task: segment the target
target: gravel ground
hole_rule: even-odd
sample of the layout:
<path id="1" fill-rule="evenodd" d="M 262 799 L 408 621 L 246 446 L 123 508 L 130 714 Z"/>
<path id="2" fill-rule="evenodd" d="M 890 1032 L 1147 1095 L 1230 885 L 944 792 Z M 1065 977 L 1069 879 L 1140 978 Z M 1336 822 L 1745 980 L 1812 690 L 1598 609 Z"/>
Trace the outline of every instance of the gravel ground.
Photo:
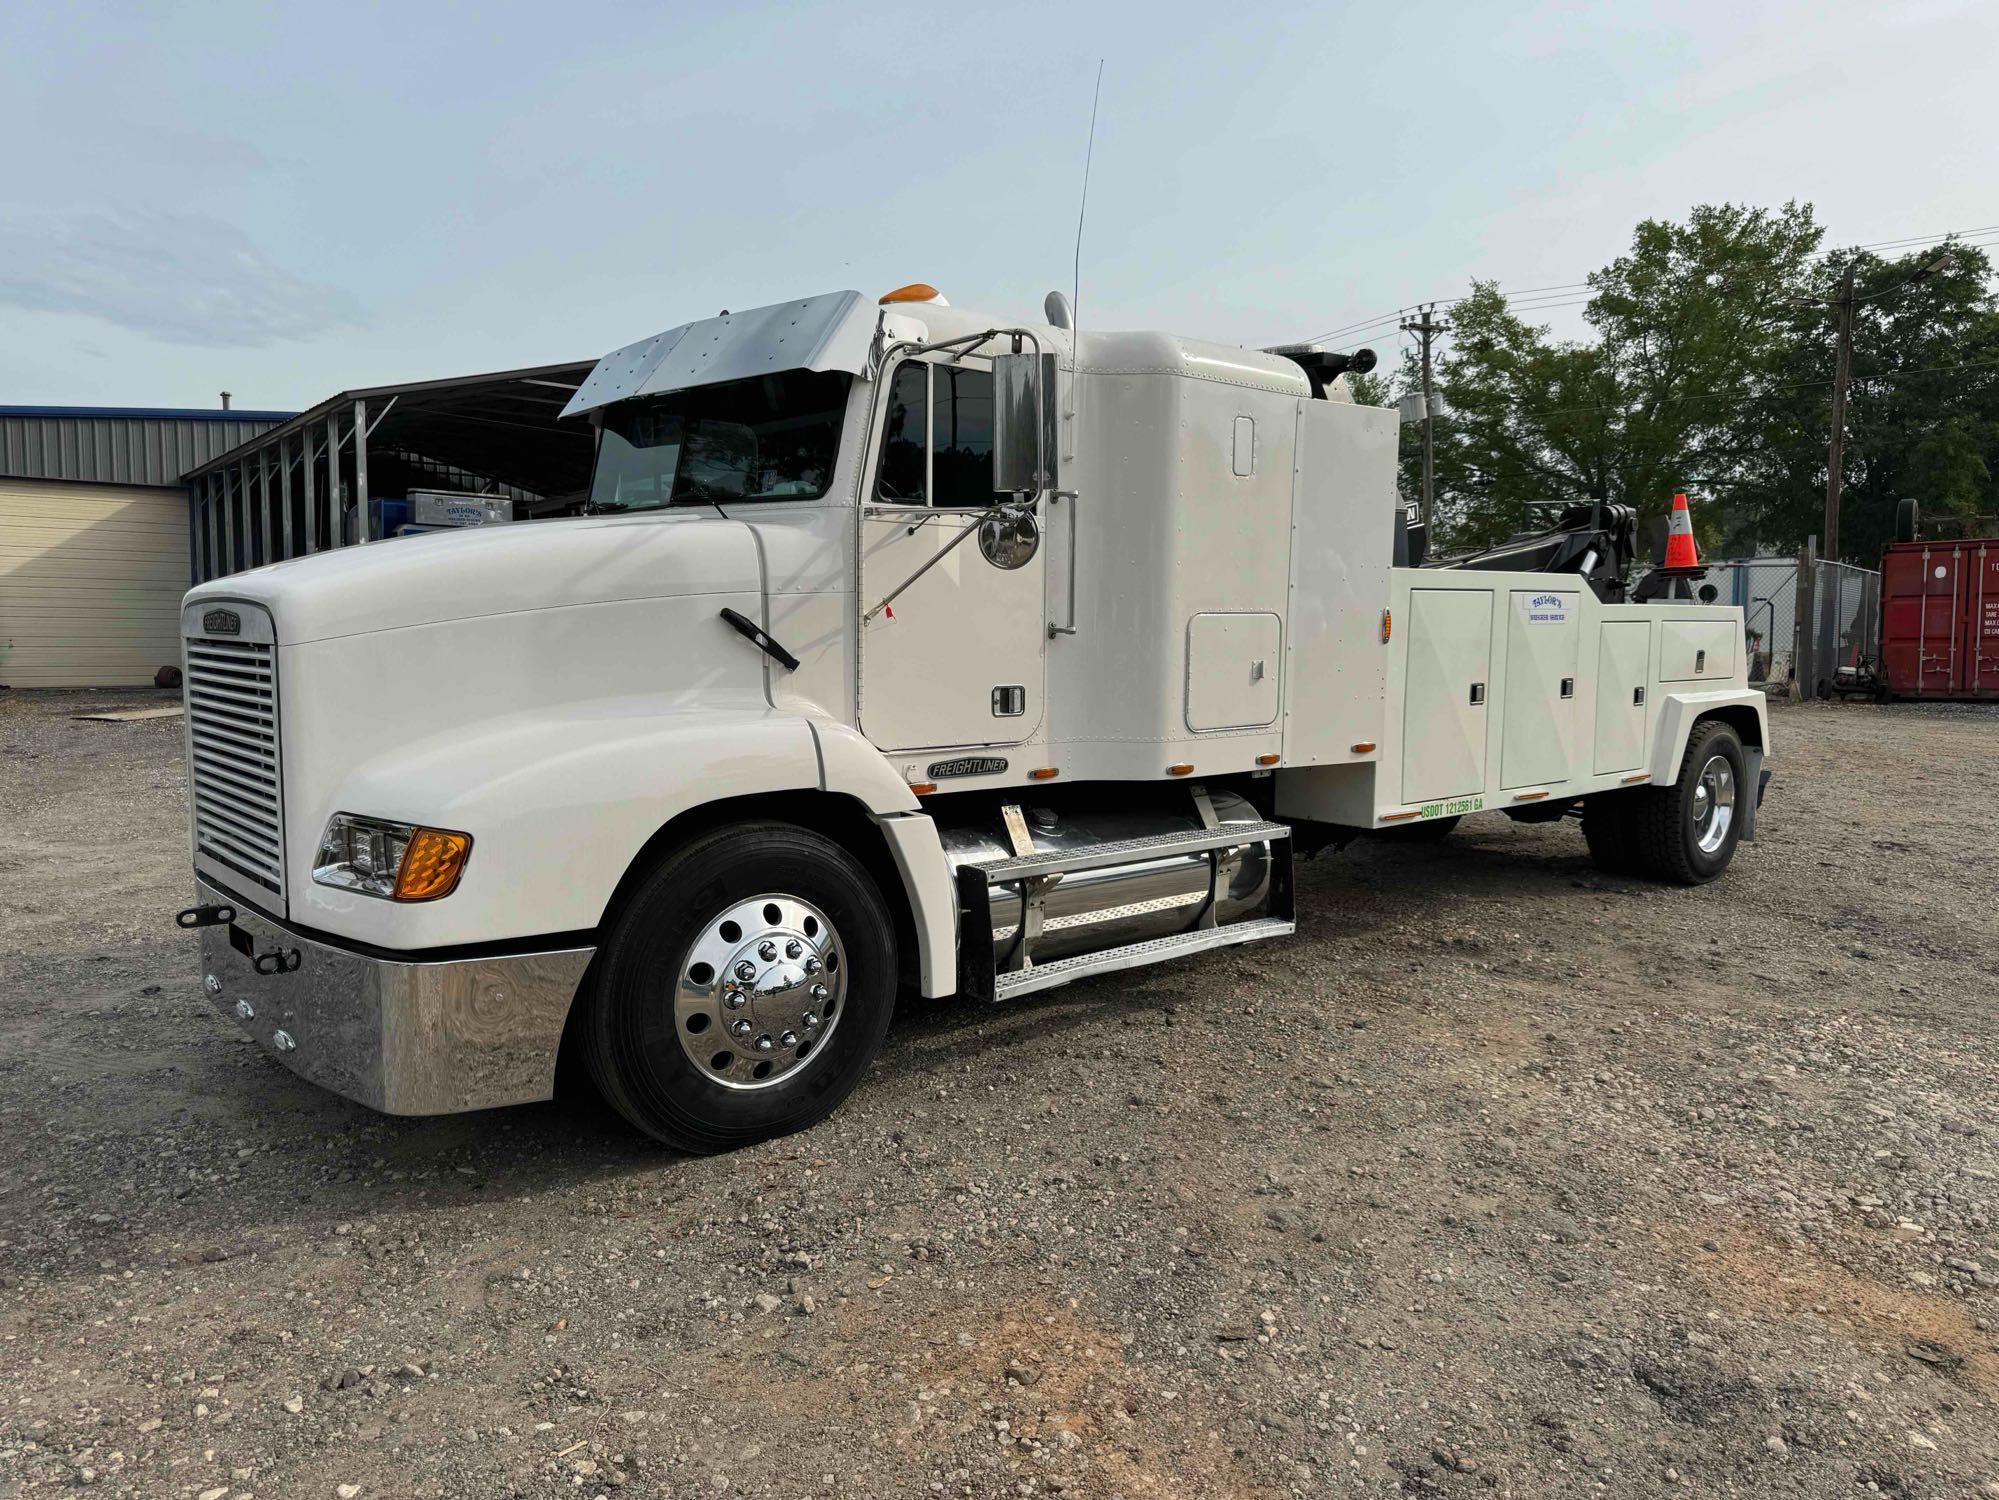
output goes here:
<path id="1" fill-rule="evenodd" d="M 1781 709 L 1764 837 L 1720 884 L 1685 892 L 1599 876 L 1576 829 L 1473 820 L 1436 848 L 1374 842 L 1303 868 L 1301 937 L 1058 991 L 1005 1009 L 911 1002 L 860 1094 L 812 1132 L 715 1161 L 662 1157 L 587 1099 L 448 1119 L 388 1120 L 314 1090 L 266 1060 L 201 1001 L 193 944 L 170 925 L 188 890 L 178 722 L 76 723 L 70 715 L 111 695 L 0 697 L 0 872 L 0 1370 L 0 1492 L 196 1497 L 639 1496 L 1999 1495 L 1999 1024 L 1999 715 L 1847 705 Z"/>

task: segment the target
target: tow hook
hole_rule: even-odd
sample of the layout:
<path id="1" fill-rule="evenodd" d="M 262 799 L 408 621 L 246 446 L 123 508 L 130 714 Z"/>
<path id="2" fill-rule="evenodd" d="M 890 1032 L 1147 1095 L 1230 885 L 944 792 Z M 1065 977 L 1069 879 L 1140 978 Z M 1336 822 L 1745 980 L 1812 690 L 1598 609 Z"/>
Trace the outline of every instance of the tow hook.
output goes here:
<path id="1" fill-rule="evenodd" d="M 195 929 L 232 923 L 237 915 L 235 908 L 225 904 L 208 904 L 182 909 L 176 915 L 176 924 L 184 929 Z"/>
<path id="2" fill-rule="evenodd" d="M 297 948 L 275 950 L 253 956 L 253 967 L 258 974 L 273 975 L 293 972 L 301 967 L 302 957 Z"/>

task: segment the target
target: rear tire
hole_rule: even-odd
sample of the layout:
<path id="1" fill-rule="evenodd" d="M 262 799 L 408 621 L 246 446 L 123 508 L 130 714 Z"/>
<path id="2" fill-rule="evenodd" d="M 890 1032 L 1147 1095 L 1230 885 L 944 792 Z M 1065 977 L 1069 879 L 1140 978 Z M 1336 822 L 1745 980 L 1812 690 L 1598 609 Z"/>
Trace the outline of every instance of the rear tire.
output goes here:
<path id="1" fill-rule="evenodd" d="M 824 1118 L 850 1094 L 880 1050 L 893 1012 L 898 970 L 893 919 L 870 875 L 853 857 L 824 837 L 795 825 L 761 821 L 713 830 L 664 858 L 624 907 L 600 953 L 600 974 L 582 1032 L 584 1058 L 599 1093 L 633 1126 L 667 1145 L 698 1155 L 725 1151 L 806 1128 Z"/>
<path id="2" fill-rule="evenodd" d="M 1593 861 L 1604 873 L 1627 875 L 1640 873 L 1642 865 L 1636 842 L 1635 806 L 1639 793 L 1623 791 L 1595 794 L 1585 799 L 1582 830 Z"/>
<path id="3" fill-rule="evenodd" d="M 1636 796 L 1635 841 L 1647 873 L 1661 880 L 1686 885 L 1703 884 L 1721 875 L 1732 860 L 1740 838 L 1745 797 L 1755 794 L 1745 781 L 1745 763 L 1740 739 L 1734 728 L 1719 720 L 1698 721 L 1689 737 L 1678 777 L 1671 786 L 1647 789 Z"/>

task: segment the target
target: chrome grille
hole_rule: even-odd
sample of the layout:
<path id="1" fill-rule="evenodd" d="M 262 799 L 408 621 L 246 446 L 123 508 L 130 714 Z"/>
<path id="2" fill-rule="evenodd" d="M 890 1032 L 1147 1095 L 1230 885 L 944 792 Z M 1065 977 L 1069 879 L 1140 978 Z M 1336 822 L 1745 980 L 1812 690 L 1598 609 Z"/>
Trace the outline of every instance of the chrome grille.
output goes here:
<path id="1" fill-rule="evenodd" d="M 196 862 L 208 861 L 283 899 L 283 836 L 277 676 L 274 644 L 251 640 L 192 635 L 186 639 L 185 692 L 189 740 L 189 783 Z"/>

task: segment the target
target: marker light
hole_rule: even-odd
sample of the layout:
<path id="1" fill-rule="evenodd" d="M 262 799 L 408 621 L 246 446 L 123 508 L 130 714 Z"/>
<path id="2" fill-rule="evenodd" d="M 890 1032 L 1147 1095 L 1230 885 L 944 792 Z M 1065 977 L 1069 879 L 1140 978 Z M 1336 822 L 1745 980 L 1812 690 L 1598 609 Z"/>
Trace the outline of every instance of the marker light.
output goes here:
<path id="1" fill-rule="evenodd" d="M 911 303 L 935 302 L 941 300 L 941 294 L 935 287 L 925 283 L 912 283 L 895 289 L 881 296 L 879 300 L 880 305 Z"/>
<path id="2" fill-rule="evenodd" d="M 470 836 L 460 833 L 419 827 L 410 840 L 397 875 L 393 899 L 404 902 L 417 902 L 438 899 L 450 894 L 458 882 L 471 846 Z"/>

